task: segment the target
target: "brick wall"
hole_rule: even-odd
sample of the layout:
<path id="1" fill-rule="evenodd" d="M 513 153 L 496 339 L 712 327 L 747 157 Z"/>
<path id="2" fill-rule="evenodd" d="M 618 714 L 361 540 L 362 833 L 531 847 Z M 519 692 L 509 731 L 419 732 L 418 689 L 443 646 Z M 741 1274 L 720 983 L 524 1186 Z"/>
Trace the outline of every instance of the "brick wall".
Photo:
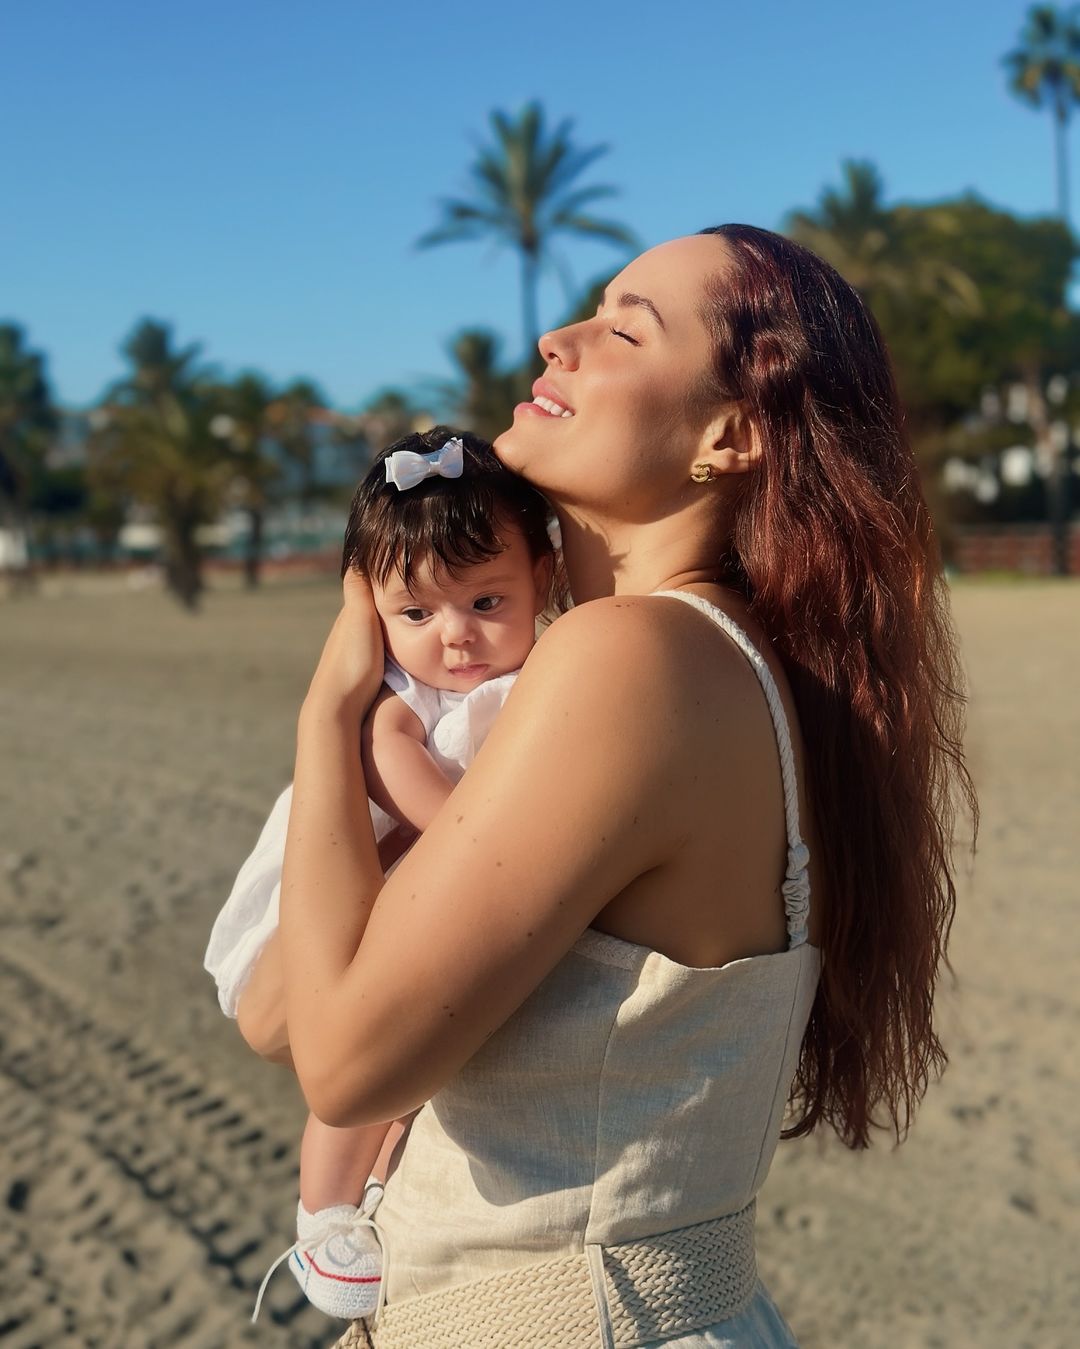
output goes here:
<path id="1" fill-rule="evenodd" d="M 1006 571 L 1048 576 L 1053 573 L 1052 539 L 1049 525 L 1020 525 L 974 526 L 953 529 L 953 563 L 960 573 L 969 574 L 990 571 Z M 1073 525 L 1069 531 L 1070 575 L 1080 575 L 1080 527 Z"/>

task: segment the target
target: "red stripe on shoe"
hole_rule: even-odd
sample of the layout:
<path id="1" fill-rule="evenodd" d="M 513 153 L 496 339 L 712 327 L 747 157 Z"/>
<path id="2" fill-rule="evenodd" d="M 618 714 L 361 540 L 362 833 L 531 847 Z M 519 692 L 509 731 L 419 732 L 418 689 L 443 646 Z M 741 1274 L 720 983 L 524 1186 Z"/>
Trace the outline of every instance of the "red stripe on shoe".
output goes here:
<path id="1" fill-rule="evenodd" d="M 310 1252 L 304 1250 L 303 1254 L 310 1264 L 313 1270 L 322 1277 L 341 1282 L 356 1284 L 380 1283 L 382 1275 L 370 1276 L 346 1276 L 323 1270 L 316 1262 Z"/>

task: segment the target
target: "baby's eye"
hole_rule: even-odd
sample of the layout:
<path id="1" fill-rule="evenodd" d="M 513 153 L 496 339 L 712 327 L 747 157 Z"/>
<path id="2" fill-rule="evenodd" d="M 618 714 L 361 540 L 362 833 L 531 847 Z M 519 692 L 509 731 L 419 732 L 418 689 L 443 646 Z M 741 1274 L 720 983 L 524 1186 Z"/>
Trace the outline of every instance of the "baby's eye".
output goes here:
<path id="1" fill-rule="evenodd" d="M 501 603 L 502 597 L 494 595 L 480 597 L 474 601 L 474 609 L 480 612 L 491 612 Z"/>
<path id="2" fill-rule="evenodd" d="M 428 616 L 426 611 L 420 608 L 415 607 L 402 610 L 402 616 L 411 623 L 417 623 L 421 622 Z"/>

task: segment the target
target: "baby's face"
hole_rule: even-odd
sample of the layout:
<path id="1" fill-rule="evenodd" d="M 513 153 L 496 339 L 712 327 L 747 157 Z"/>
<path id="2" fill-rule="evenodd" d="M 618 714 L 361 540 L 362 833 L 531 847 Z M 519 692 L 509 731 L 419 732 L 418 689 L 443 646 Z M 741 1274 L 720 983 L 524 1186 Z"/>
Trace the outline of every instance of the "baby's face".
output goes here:
<path id="1" fill-rule="evenodd" d="M 547 600 L 551 564 L 546 558 L 534 564 L 523 536 L 516 530 L 507 530 L 503 537 L 507 549 L 495 557 L 461 571 L 457 578 L 433 571 L 428 563 L 418 569 L 410 588 L 395 574 L 385 586 L 373 585 L 375 604 L 381 619 L 388 653 L 410 675 L 433 688 L 466 692 L 485 681 L 520 668 L 535 640 L 535 620 Z"/>

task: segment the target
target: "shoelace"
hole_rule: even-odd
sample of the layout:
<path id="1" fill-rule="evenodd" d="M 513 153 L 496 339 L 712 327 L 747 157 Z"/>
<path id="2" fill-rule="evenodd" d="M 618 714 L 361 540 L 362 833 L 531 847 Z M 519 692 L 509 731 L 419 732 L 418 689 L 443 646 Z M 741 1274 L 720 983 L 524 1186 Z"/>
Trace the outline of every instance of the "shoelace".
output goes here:
<path id="1" fill-rule="evenodd" d="M 368 1227 L 373 1231 L 379 1245 L 382 1267 L 376 1306 L 372 1321 L 373 1325 L 377 1322 L 384 1305 L 388 1251 L 385 1236 L 376 1222 L 360 1210 L 355 1215 L 347 1219 L 327 1223 L 315 1233 L 303 1240 L 299 1238 L 274 1260 L 265 1274 L 258 1291 L 250 1322 L 255 1323 L 259 1314 L 265 1291 L 276 1270 L 296 1252 L 306 1246 L 315 1245 L 331 1236 L 350 1234 L 359 1227 Z"/>

